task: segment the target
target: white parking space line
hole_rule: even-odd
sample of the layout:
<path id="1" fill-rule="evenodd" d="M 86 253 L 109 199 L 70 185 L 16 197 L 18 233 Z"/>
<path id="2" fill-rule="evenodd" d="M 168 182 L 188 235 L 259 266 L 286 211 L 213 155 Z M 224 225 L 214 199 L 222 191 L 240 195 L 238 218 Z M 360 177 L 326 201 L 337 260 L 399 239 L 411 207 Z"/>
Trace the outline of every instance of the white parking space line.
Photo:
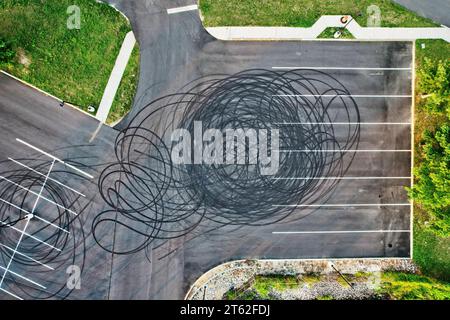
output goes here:
<path id="1" fill-rule="evenodd" d="M 45 197 L 41 195 L 39 196 L 39 194 L 35 192 L 30 189 L 24 187 L 5 177 L 0 175 L 0 179 L 2 179 L 9 182 L 18 187 L 24 190 L 33 194 L 40 197 L 40 198 L 45 200 L 75 215 L 77 215 L 77 213 Z"/>
<path id="2" fill-rule="evenodd" d="M 38 194 L 32 209 L 31 214 L 34 214 L 35 210 L 40 199 L 42 194 L 42 192 L 44 189 L 50 174 L 52 170 L 55 163 L 55 160 L 53 160 L 51 164 L 47 174 Z"/>
<path id="3" fill-rule="evenodd" d="M 68 234 L 70 234 L 70 232 L 65 229 L 60 227 L 49 221 L 41 217 L 36 215 L 37 214 L 34 214 L 34 218 L 35 218 L 52 226 Z"/>
<path id="4" fill-rule="evenodd" d="M 63 251 L 62 250 L 39 238 L 27 232 L 31 219 L 35 218 L 53 227 L 70 234 L 70 232 L 51 222 L 35 214 L 36 209 L 40 200 L 42 199 L 76 215 L 77 213 L 43 196 L 43 193 L 48 182 L 53 181 L 65 188 L 81 196 L 85 197 L 85 195 L 55 179 L 50 176 L 55 165 L 58 162 L 75 171 L 87 177 L 92 179 L 93 176 L 58 158 L 16 137 L 17 141 L 38 152 L 52 159 L 50 166 L 46 174 L 43 173 L 19 161 L 12 158 L 7 158 L 12 162 L 21 166 L 41 176 L 45 177 L 45 179 L 40 187 L 38 193 L 30 189 L 35 186 L 25 187 L 5 177 L 0 175 L 0 178 L 36 196 L 34 203 L 30 212 L 0 197 L 0 201 L 22 212 L 26 213 L 26 224 L 22 230 L 16 227 L 12 224 L 0 220 L 0 224 L 4 226 L 20 233 L 19 238 L 14 248 L 1 243 L 0 246 L 12 252 L 6 267 L 0 266 L 4 272 L 0 280 L 0 290 L 5 293 L 17 299 L 23 300 L 22 298 L 2 288 L 5 279 L 8 274 L 26 281 L 42 289 L 47 289 L 44 285 L 30 279 L 23 275 L 11 270 L 12 263 L 16 258 L 16 256 L 21 256 L 50 270 L 54 270 L 54 268 L 27 255 L 19 251 L 20 246 L 25 238 L 30 238 L 59 252 Z"/>
<path id="5" fill-rule="evenodd" d="M 58 226 L 35 214 L 33 214 L 35 218 L 44 222 L 64 232 L 69 233 L 71 233 L 70 232 Z M 17 206 L 12 203 L 1 198 L 0 197 L 0 201 L 4 202 L 20 211 L 21 211 L 27 214 L 31 214 L 30 212 L 24 209 Z"/>
<path id="6" fill-rule="evenodd" d="M 345 234 L 364 233 L 410 233 L 410 230 L 354 230 L 342 231 L 339 230 L 335 231 L 280 231 L 272 232 L 272 234 Z"/>
<path id="7" fill-rule="evenodd" d="M 65 162 L 62 162 L 64 165 L 82 174 L 91 179 L 95 178 L 91 175 L 76 167 Z"/>
<path id="8" fill-rule="evenodd" d="M 183 12 L 189 11 L 198 10 L 198 5 L 187 5 L 189 6 L 185 6 L 173 8 L 167 9 L 167 13 L 169 14 L 173 14 Z"/>
<path id="9" fill-rule="evenodd" d="M 19 161 L 12 158 L 8 157 L 9 160 L 36 173 L 42 176 L 44 176 L 46 175 L 26 165 Z M 55 179 L 49 177 L 48 179 L 62 186 L 67 189 L 72 191 L 84 197 L 86 197 L 85 195 L 70 187 L 62 183 Z"/>
<path id="10" fill-rule="evenodd" d="M 274 123 L 274 125 L 360 125 L 365 126 L 365 125 L 369 126 L 374 125 L 374 126 L 381 125 L 411 125 L 411 123 L 409 122 L 286 122 L 284 123 Z"/>
<path id="11" fill-rule="evenodd" d="M 371 95 L 353 94 L 347 95 L 349 94 L 311 94 L 291 95 L 287 94 L 285 95 L 273 95 L 273 97 L 325 97 L 329 98 L 340 97 L 363 98 L 412 98 L 412 95 Z"/>
<path id="12" fill-rule="evenodd" d="M 43 289 L 46 289 L 46 287 L 32 280 L 17 273 L 7 269 L 1 266 L 0 265 L 0 269 L 6 270 L 5 271 L 5 273 L 9 273 L 33 284 Z"/>
<path id="13" fill-rule="evenodd" d="M 18 251 L 16 251 L 16 254 L 24 257 L 47 268 L 47 269 L 54 270 L 54 268 L 33 258 L 25 254 Z M 1 243 L 0 242 L 0 246 L 1 246 L 11 251 L 14 251 L 14 249 L 8 246 Z"/>
<path id="14" fill-rule="evenodd" d="M 59 162 L 64 163 L 64 161 L 46 152 L 41 149 L 34 146 L 18 138 L 16 138 L 16 142 L 17 141 L 33 149 L 34 150 L 39 152 Z"/>
<path id="15" fill-rule="evenodd" d="M 316 208 L 330 208 L 337 207 L 337 208 L 341 207 L 345 208 L 346 207 L 383 207 L 390 206 L 388 207 L 405 206 L 409 206 L 412 204 L 408 203 L 369 203 L 365 204 L 307 204 L 301 205 L 303 204 L 285 205 L 271 205 L 274 207 L 290 207 L 309 208 L 307 207 Z"/>
<path id="16" fill-rule="evenodd" d="M 21 298 L 18 296 L 0 287 L 0 291 L 1 291 L 19 300 L 23 300 L 25 299 Z"/>
<path id="17" fill-rule="evenodd" d="M 16 142 L 17 141 L 31 148 L 36 151 L 37 151 L 57 161 L 66 166 L 82 174 L 91 179 L 95 178 L 91 175 L 87 173 L 82 170 L 77 168 L 54 156 L 46 152 L 41 149 L 34 146 L 22 140 L 23 139 L 16 138 Z"/>
<path id="18" fill-rule="evenodd" d="M 19 210 L 20 211 L 21 211 L 27 214 L 31 214 L 30 212 L 24 209 L 19 207 L 20 206 L 17 206 L 12 203 L 1 198 L 0 197 L 0 201 L 1 201 Z"/>
<path id="19" fill-rule="evenodd" d="M 360 70 L 365 71 L 363 70 L 374 71 L 410 71 L 413 69 L 409 68 L 399 67 L 395 68 L 385 67 L 387 68 L 381 67 L 312 67 L 314 66 L 307 67 L 303 67 L 295 66 L 287 67 L 276 66 L 271 68 L 273 69 L 286 70 L 295 70 L 297 69 L 302 70 L 306 69 L 319 70 Z"/>
<path id="20" fill-rule="evenodd" d="M 412 125 L 410 130 L 411 132 L 410 143 L 413 147 L 415 140 L 415 134 L 414 136 L 415 128 L 415 123 L 413 119 L 415 119 L 415 99 L 412 99 L 411 102 L 410 109 Z M 411 154 L 410 164 L 411 176 L 410 186 L 411 190 L 414 186 L 414 167 L 415 161 L 414 150 Z M 416 93 L 416 83 L 415 79 L 417 79 L 416 74 L 416 63 L 413 63 L 413 69 L 411 77 L 412 78 L 411 85 L 411 92 Z M 412 200 L 410 208 L 410 224 L 409 228 L 413 233 L 414 227 L 414 205 Z M 411 260 L 413 258 L 414 246 L 414 234 L 410 238 L 410 255 Z M 412 49 L 412 61 L 416 61 L 416 47 L 413 42 Z"/>
<path id="21" fill-rule="evenodd" d="M 26 232 L 23 234 L 30 238 L 51 248 L 56 250 L 61 253 L 61 249 L 59 249 L 48 243 Z M 8 224 L 3 221 L 0 221 L 0 225 L 1 224 L 16 231 L 21 232 L 23 231 L 13 226 Z"/>
<path id="22" fill-rule="evenodd" d="M 31 219 L 30 216 L 26 219 L 26 223 L 23 229 L 24 230 L 19 230 L 17 231 L 21 232 L 19 239 L 16 245 L 8 263 L 6 267 L 7 268 L 0 267 L 1 268 L 5 270 L 3 275 L 0 281 L 0 287 L 1 287 L 8 272 L 12 262 L 24 236 L 27 228 Z"/>

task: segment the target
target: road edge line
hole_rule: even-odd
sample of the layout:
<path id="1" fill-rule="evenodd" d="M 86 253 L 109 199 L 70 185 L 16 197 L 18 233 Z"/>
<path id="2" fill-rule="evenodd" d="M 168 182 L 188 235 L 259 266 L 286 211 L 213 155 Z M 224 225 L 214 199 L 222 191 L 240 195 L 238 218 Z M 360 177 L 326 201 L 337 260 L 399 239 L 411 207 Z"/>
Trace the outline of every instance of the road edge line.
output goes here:
<path id="1" fill-rule="evenodd" d="M 97 120 L 95 116 L 85 111 L 80 107 L 66 101 L 47 92 L 35 86 L 30 83 L 11 74 L 2 69 L 0 69 L 0 73 L 1 73 L 37 91 L 44 95 L 56 100 L 60 103 L 64 102 L 64 106 L 68 106 L 80 112 Z"/>
<path id="2" fill-rule="evenodd" d="M 415 161 L 414 163 L 415 151 L 415 147 L 414 143 L 415 135 L 415 124 L 416 90 L 416 49 L 417 39 L 411 42 L 413 47 L 412 50 L 412 85 L 411 83 L 412 89 L 412 94 L 413 96 L 411 104 L 411 189 L 414 185 L 414 169 Z M 413 260 L 414 246 L 414 199 L 410 199 L 411 203 L 410 216 L 410 256 Z"/>

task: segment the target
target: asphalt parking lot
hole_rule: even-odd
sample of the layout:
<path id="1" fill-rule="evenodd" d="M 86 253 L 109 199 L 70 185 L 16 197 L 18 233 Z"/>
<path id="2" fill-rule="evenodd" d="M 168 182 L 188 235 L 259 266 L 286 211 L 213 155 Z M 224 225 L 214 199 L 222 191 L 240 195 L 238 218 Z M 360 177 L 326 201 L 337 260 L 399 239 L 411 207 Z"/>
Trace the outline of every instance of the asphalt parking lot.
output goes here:
<path id="1" fill-rule="evenodd" d="M 142 19 L 128 12 L 142 45 L 142 73 L 136 102 L 132 113 L 118 128 L 125 128 L 134 115 L 159 96 L 177 92 L 187 83 L 197 78 L 217 74 L 232 74 L 253 69 L 262 69 L 266 72 L 296 72 L 315 83 L 318 94 L 299 90 L 295 96 L 277 97 L 281 103 L 284 99 L 314 105 L 319 101 L 328 114 L 315 122 L 306 119 L 293 123 L 287 118 L 276 123 L 281 132 L 300 126 L 307 128 L 319 125 L 333 130 L 333 143 L 317 150 L 290 149 L 283 152 L 308 156 L 336 155 L 344 170 L 330 170 L 327 174 L 314 176 L 316 191 L 325 196 L 298 203 L 287 202 L 266 203 L 270 209 L 283 208 L 291 212 L 288 218 L 280 222 L 262 226 L 246 225 L 218 225 L 206 219 L 192 232 L 174 239 L 152 243 L 144 249 L 131 255 L 111 254 L 99 247 L 91 234 L 92 219 L 107 206 L 99 195 L 97 183 L 82 183 L 68 178 L 66 172 L 59 173 L 58 180 L 77 191 L 94 197 L 82 217 L 83 229 L 87 234 L 82 243 L 85 249 L 78 256 L 83 258 L 82 289 L 70 291 L 70 298 L 121 299 L 169 299 L 182 298 L 192 282 L 206 270 L 223 262 L 236 259 L 269 258 L 279 259 L 365 257 L 409 257 L 411 253 L 411 208 L 404 187 L 411 184 L 411 162 L 413 47 L 411 42 L 222 42 L 210 38 L 199 24 L 197 13 L 188 12 L 166 16 L 164 11 L 158 11 L 152 21 Z M 8 159 L 28 159 L 26 164 L 35 167 L 43 164 L 30 159 L 29 149 L 17 146 L 17 138 L 73 164 L 89 173 L 97 181 L 105 165 L 115 161 L 113 147 L 117 132 L 109 128 L 102 129 L 96 139 L 90 140 L 98 125 L 94 120 L 69 109 L 55 109 L 55 101 L 0 74 L 0 107 L 3 139 L 0 143 L 2 165 L 0 172 L 8 172 L 13 168 Z M 27 271 L 26 277 L 35 281 L 42 279 L 32 269 L 12 264 L 9 249 L 4 249 L 1 260 L 8 292 L 22 297 L 27 281 L 10 272 Z M 115 243 L 129 244 L 132 248 L 140 241 L 131 233 L 116 232 L 115 228 L 106 227 L 101 230 L 101 237 L 113 249 Z M 67 281 L 67 261 L 53 266 L 50 281 L 54 286 L 39 282 L 53 292 Z M 282 167 L 275 178 L 280 185 L 312 180 L 312 176 L 294 176 L 290 168 Z M 332 77 L 346 89 L 336 100 L 336 91 L 324 92 Z M 351 151 L 343 148 L 350 132 L 358 132 L 357 143 L 351 144 Z M 169 33 L 164 41 L 155 36 L 159 27 Z M 144 26 L 156 21 L 162 24 L 153 29 Z M 354 107 L 350 113 L 337 100 Z M 130 6 L 124 11 L 139 11 L 139 7 Z M 165 61 L 155 65 L 154 56 Z M 156 119 L 149 126 L 157 126 L 161 119 Z M 171 52 L 170 59 L 162 53 Z M 176 50 L 183 44 L 186 50 Z"/>
<path id="2" fill-rule="evenodd" d="M 205 252 L 212 254 L 216 245 L 224 249 L 220 253 L 224 262 L 230 255 L 234 258 L 296 258 L 349 257 L 411 257 L 411 208 L 405 188 L 411 184 L 412 86 L 413 47 L 411 43 L 341 43 L 337 48 L 333 42 L 314 43 L 284 43 L 283 48 L 273 47 L 268 43 L 258 45 L 265 52 L 264 63 L 249 60 L 243 68 L 262 67 L 278 70 L 291 70 L 295 68 L 321 70 L 339 80 L 348 89 L 357 105 L 360 115 L 359 123 L 348 124 L 349 120 L 343 120 L 341 110 L 331 110 L 337 136 L 343 137 L 347 129 L 359 124 L 360 132 L 359 144 L 349 168 L 341 178 L 332 193 L 326 200 L 295 206 L 295 213 L 284 223 L 251 229 L 236 230 L 230 227 L 228 231 L 212 232 L 188 244 L 186 250 L 203 254 L 185 257 L 193 269 L 206 262 L 208 256 Z M 244 49 L 254 53 L 259 49 L 250 50 L 255 44 L 229 44 L 228 51 L 242 58 Z M 301 179 L 306 177 L 281 176 L 280 179 Z M 278 206 L 290 206 L 285 203 L 274 203 Z M 273 54 L 276 50 L 284 54 Z"/>

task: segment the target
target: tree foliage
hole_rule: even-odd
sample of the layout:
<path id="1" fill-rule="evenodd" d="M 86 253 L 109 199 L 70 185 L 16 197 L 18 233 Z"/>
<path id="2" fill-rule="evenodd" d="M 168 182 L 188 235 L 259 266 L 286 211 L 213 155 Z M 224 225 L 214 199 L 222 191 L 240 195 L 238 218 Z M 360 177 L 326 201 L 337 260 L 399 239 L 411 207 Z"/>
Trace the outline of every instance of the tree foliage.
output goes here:
<path id="1" fill-rule="evenodd" d="M 14 58 L 15 54 L 14 50 L 12 48 L 10 43 L 1 38 L 0 39 L 0 62 L 8 62 L 10 61 Z"/>
<path id="2" fill-rule="evenodd" d="M 439 234 L 443 236 L 450 236 L 450 139 L 450 124 L 445 124 L 434 133 L 428 131 L 424 134 L 422 147 L 423 157 L 423 161 L 414 171 L 416 182 L 412 189 L 409 190 L 410 196 L 430 212 L 432 216 L 432 228 Z"/>
<path id="3" fill-rule="evenodd" d="M 418 75 L 420 80 L 418 83 L 418 90 L 420 95 L 423 99 L 420 104 L 420 106 L 433 113 L 446 113 L 450 116 L 450 60 L 435 62 L 428 58 L 425 58 L 421 67 L 418 71 Z"/>
<path id="4" fill-rule="evenodd" d="M 417 93 L 419 98 L 418 108 L 424 109 L 426 115 L 432 115 L 431 119 L 440 119 L 438 123 L 432 124 L 433 129 L 424 132 L 420 146 L 421 159 L 414 168 L 415 182 L 413 188 L 408 190 L 410 197 L 423 207 L 428 213 L 432 230 L 438 235 L 446 237 L 450 235 L 450 111 L 450 60 L 432 60 L 426 56 L 420 63 L 417 73 L 418 77 Z M 426 122 L 423 118 L 418 120 Z"/>

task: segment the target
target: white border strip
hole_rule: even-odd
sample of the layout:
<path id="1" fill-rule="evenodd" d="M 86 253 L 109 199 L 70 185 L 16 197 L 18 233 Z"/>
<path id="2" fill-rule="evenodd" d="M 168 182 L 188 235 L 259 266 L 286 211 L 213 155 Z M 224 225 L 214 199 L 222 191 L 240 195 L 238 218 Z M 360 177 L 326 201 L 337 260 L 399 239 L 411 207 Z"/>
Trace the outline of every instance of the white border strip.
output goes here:
<path id="1" fill-rule="evenodd" d="M 16 251 L 16 254 L 20 255 L 27 258 L 28 259 L 45 267 L 51 270 L 54 270 L 54 268 L 33 258 L 25 254 L 18 251 Z M 1 243 L 0 242 L 0 246 L 6 248 L 11 251 L 14 251 L 14 249 L 8 246 Z"/>
<path id="2" fill-rule="evenodd" d="M 53 160 L 50 166 L 49 170 L 41 187 L 38 196 L 37 194 L 37 198 L 34 204 L 31 213 L 31 215 L 32 217 L 34 213 L 38 203 L 41 197 L 43 191 L 47 182 L 48 178 L 50 175 L 55 163 L 55 160 Z"/>
<path id="3" fill-rule="evenodd" d="M 1 291 L 19 300 L 23 300 L 25 299 L 21 298 L 18 296 L 0 287 L 0 291 Z"/>
<path id="4" fill-rule="evenodd" d="M 284 70 L 297 70 L 295 69 L 303 70 L 307 69 L 316 70 L 358 70 L 365 71 L 363 70 L 372 71 L 411 71 L 411 68 L 403 67 L 391 67 L 393 68 L 387 67 L 330 67 L 313 67 L 315 66 L 307 67 L 295 66 L 285 67 L 279 66 L 275 66 L 271 68 L 273 69 Z"/>
<path id="5" fill-rule="evenodd" d="M 0 288 L 4 282 L 6 276 L 9 270 L 16 253 L 17 252 L 20 245 L 25 234 L 26 234 L 26 230 L 30 222 L 32 215 L 28 215 L 30 216 L 27 216 L 26 223 L 23 229 L 24 230 L 19 230 L 21 234 L 13 252 L 6 267 L 7 268 L 0 267 L 3 268 L 5 271 L 0 281 Z"/>
<path id="6" fill-rule="evenodd" d="M 58 226 L 35 214 L 33 214 L 33 217 L 46 223 L 64 232 L 69 233 L 71 233 L 70 232 Z M 0 197 L 0 201 L 1 201 L 27 214 L 28 215 L 32 214 L 31 213 L 24 209 L 12 203 L 1 198 Z"/>
<path id="7" fill-rule="evenodd" d="M 415 85 L 416 87 L 416 41 L 412 41 L 412 75 L 411 84 L 413 95 L 416 91 Z M 410 213 L 410 228 L 411 232 L 410 241 L 410 255 L 411 259 L 413 258 L 414 246 L 413 247 L 414 235 L 414 200 L 411 200 Z M 411 146 L 414 146 L 415 122 L 415 99 L 412 99 L 411 104 L 411 120 L 412 124 L 411 129 Z M 411 189 L 414 185 L 414 159 L 415 155 L 414 152 L 414 148 L 412 148 L 411 157 Z"/>
<path id="8" fill-rule="evenodd" d="M 396 177 L 392 176 L 380 177 L 347 177 L 343 176 L 345 177 L 274 177 L 270 179 L 275 180 L 409 180 L 412 178 L 410 177 L 404 176 L 406 177 Z"/>
<path id="9" fill-rule="evenodd" d="M 106 86 L 104 90 L 102 98 L 99 105 L 95 116 L 101 123 L 105 123 L 107 119 L 122 79 L 132 53 L 136 43 L 136 40 L 133 32 L 131 31 L 126 34 L 123 42 L 117 57 Z"/>
<path id="10" fill-rule="evenodd" d="M 221 40 L 238 40 L 242 41 L 247 40 L 259 40 L 270 41 L 291 40 L 344 41 L 356 41 L 352 39 L 322 39 L 318 38 L 324 30 L 329 27 L 344 27 L 341 21 L 342 15 L 322 15 L 311 27 L 257 27 L 253 26 L 247 27 L 209 27 L 205 29 L 214 37 Z M 350 16 L 348 16 L 350 22 L 345 24 L 345 26 L 355 38 L 360 41 L 410 41 L 418 39 L 443 39 L 450 43 L 450 29 L 443 27 L 418 27 L 414 28 L 408 27 L 397 27 L 393 28 L 387 27 L 363 27 Z"/>
<path id="11" fill-rule="evenodd" d="M 320 258 L 322 257 L 314 258 L 295 258 L 279 259 L 275 258 L 263 259 L 257 259 L 255 260 L 268 261 L 272 261 L 276 262 L 283 261 L 300 262 L 305 261 L 315 261 L 319 260 L 326 261 L 332 261 L 353 260 L 397 260 L 395 259 L 402 260 L 411 260 L 411 258 L 407 257 L 375 257 L 368 256 L 364 257 L 348 257 L 326 258 Z M 240 260 L 234 260 L 237 261 L 242 261 Z"/>
<path id="12" fill-rule="evenodd" d="M 22 186 L 9 179 L 5 177 L 0 175 L 0 179 L 2 179 L 16 186 L 41 198 L 55 205 L 60 208 L 65 210 L 75 215 L 77 215 L 77 213 L 45 197 L 33 191 L 32 190 Z"/>
<path id="13" fill-rule="evenodd" d="M 407 149 L 403 150 L 399 149 L 397 150 L 393 149 L 391 150 L 381 149 L 377 150 L 367 149 L 357 149 L 353 150 L 351 149 L 345 150 L 347 149 L 341 150 L 338 149 L 334 150 L 322 150 L 318 149 L 316 150 L 278 150 L 281 153 L 308 153 L 312 152 L 323 153 L 342 153 L 346 152 L 367 153 L 373 152 L 380 153 L 389 153 L 396 152 L 405 153 L 405 152 L 409 153 L 412 151 Z M 276 152 L 277 150 L 274 150 Z"/>
<path id="14" fill-rule="evenodd" d="M 198 5 L 187 5 L 189 6 L 184 6 L 180 7 L 167 9 L 167 14 L 172 14 L 184 12 L 189 11 L 198 10 Z"/>
<path id="15" fill-rule="evenodd" d="M 23 234 L 38 242 L 43 244 L 47 246 L 60 252 L 61 252 L 61 249 L 59 249 L 48 243 L 26 232 L 23 232 Z M 19 229 L 6 223 L 2 221 L 0 221 L 0 223 L 7 227 L 8 227 L 16 231 L 21 232 L 23 231 Z"/>
<path id="16" fill-rule="evenodd" d="M 32 171 L 40 175 L 45 177 L 46 175 L 30 167 L 25 164 L 21 163 L 21 162 L 9 157 L 7 159 L 15 163 Z M 83 197 L 87 197 L 85 195 L 70 187 L 62 183 L 55 179 L 48 177 L 48 180 L 54 181 L 56 183 L 78 194 Z"/>
<path id="17" fill-rule="evenodd" d="M 62 228 L 45 219 L 40 217 L 35 214 L 34 213 L 33 217 L 54 227 L 68 234 L 70 234 L 70 232 L 65 229 Z"/>
<path id="18" fill-rule="evenodd" d="M 274 123 L 274 125 L 413 125 L 409 122 L 287 122 L 283 123 L 279 122 L 281 123 Z"/>
<path id="19" fill-rule="evenodd" d="M 290 94 L 286 94 L 284 95 L 272 95 L 272 97 L 341 97 L 362 98 L 412 98 L 412 95 L 369 95 L 355 94 L 357 95 L 352 94 L 348 95 L 349 94 L 322 94 L 324 95 L 318 94 L 306 94 L 296 95 Z"/>
<path id="20" fill-rule="evenodd" d="M 74 170 L 82 174 L 91 179 L 95 178 L 91 175 L 87 173 L 82 170 L 75 167 L 52 155 L 46 152 L 41 149 L 34 146 L 29 143 L 26 142 L 19 138 L 16 138 L 16 142 L 17 141 L 33 149 L 34 150 L 39 152 L 57 161 Z"/>
<path id="21" fill-rule="evenodd" d="M 303 204 L 289 205 L 271 205 L 274 207 L 300 207 L 298 208 L 305 207 L 311 207 L 316 208 L 329 207 L 333 208 L 334 207 L 381 207 L 392 206 L 390 207 L 399 206 L 409 206 L 412 204 L 408 203 L 379 203 L 375 204 L 374 203 L 370 204 L 307 204 L 301 205 Z"/>
<path id="22" fill-rule="evenodd" d="M 30 279 L 19 274 L 1 266 L 0 265 L 0 269 L 6 270 L 5 271 L 6 273 L 10 273 L 14 275 L 37 286 L 43 289 L 46 289 L 46 287 Z M 17 253 L 17 251 L 14 252 Z"/>

